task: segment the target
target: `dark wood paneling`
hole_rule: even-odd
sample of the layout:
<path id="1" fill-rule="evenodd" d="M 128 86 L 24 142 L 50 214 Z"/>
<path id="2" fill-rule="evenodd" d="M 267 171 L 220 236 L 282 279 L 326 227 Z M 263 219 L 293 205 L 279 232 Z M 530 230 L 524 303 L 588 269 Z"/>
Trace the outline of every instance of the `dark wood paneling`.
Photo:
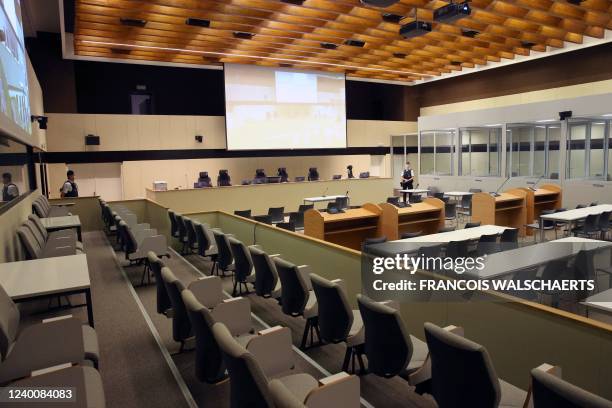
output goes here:
<path id="1" fill-rule="evenodd" d="M 612 44 L 606 44 L 499 68 L 491 69 L 458 77 L 415 86 L 419 93 L 420 105 L 424 107 L 506 95 L 611 79 L 612 75 Z"/>

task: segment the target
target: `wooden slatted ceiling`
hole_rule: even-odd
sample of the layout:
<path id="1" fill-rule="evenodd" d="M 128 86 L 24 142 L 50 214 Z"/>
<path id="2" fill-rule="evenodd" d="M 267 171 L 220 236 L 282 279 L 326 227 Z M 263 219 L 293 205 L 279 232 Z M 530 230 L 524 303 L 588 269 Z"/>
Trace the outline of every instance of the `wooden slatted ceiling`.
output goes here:
<path id="1" fill-rule="evenodd" d="M 76 0 L 75 53 L 84 56 L 199 64 L 244 63 L 271 66 L 287 65 L 297 68 L 344 72 L 357 77 L 410 82 L 506 59 L 512 59 L 517 55 L 529 55 L 531 51 L 545 51 L 548 47 L 563 48 L 565 42 L 582 44 L 585 36 L 603 39 L 606 29 L 612 29 L 612 2 L 608 0 L 586 0 L 577 5 L 561 0 L 471 0 L 472 14 L 451 24 L 434 22 L 432 33 L 407 40 L 399 35 L 400 24 L 383 21 L 382 12 L 404 16 L 401 25 L 417 19 L 433 23 L 433 11 L 448 3 L 443 1 L 405 0 L 385 9 L 366 7 L 357 0 L 305 0 L 301 6 L 273 0 Z M 186 24 L 187 17 L 210 20 L 210 27 L 195 27 Z M 121 18 L 146 20 L 144 27 L 126 26 L 120 23 Z M 350 39 L 366 42 L 363 48 L 345 45 L 345 41 Z M 234 38 L 234 32 L 253 33 L 252 39 Z M 324 49 L 320 43 L 338 44 L 337 49 Z M 463 35 L 466 30 L 478 32 L 473 38 Z"/>

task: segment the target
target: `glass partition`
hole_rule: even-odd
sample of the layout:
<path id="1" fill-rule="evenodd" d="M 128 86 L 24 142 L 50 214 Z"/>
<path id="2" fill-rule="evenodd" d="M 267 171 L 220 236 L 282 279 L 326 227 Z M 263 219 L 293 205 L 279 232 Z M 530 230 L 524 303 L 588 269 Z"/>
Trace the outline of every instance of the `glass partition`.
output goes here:
<path id="1" fill-rule="evenodd" d="M 507 124 L 506 158 L 506 163 L 508 175 L 515 177 L 538 177 L 542 176 L 554 179 L 559 179 L 559 145 L 561 133 L 559 123 L 544 124 L 534 123 L 525 123 L 521 124 Z"/>
<path id="2" fill-rule="evenodd" d="M 455 133 L 454 130 L 443 130 L 441 131 L 424 131 L 420 133 L 420 174 L 439 175 L 453 175 L 454 153 L 454 137 Z"/>
<path id="3" fill-rule="evenodd" d="M 2 182 L 0 198 L 0 206 L 6 205 L 20 196 L 29 192 L 35 186 L 31 186 L 30 176 L 30 159 L 31 155 L 27 146 L 0 136 L 0 175 L 2 178 Z"/>
<path id="4" fill-rule="evenodd" d="M 566 177 L 575 179 L 580 178 L 585 178 L 597 180 L 609 180 L 610 144 L 610 120 L 579 118 L 570 121 L 568 125 L 567 156 Z"/>
<path id="5" fill-rule="evenodd" d="M 465 128 L 460 130 L 460 136 L 461 150 L 459 170 L 460 175 L 483 176 L 500 176 L 500 168 L 499 164 L 501 159 L 499 148 L 501 144 L 501 128 L 493 128 L 485 127 L 483 128 Z"/>

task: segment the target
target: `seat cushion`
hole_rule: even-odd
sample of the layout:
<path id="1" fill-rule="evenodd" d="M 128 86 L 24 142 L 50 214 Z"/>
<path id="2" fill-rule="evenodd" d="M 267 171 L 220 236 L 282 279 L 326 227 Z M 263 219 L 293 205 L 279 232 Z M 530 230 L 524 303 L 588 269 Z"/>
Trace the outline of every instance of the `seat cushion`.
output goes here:
<path id="1" fill-rule="evenodd" d="M 361 314 L 359 310 L 353 310 L 353 323 L 349 331 L 346 342 L 347 346 L 351 347 L 359 345 L 365 343 L 365 332 L 362 318 Z"/>
<path id="2" fill-rule="evenodd" d="M 306 398 L 310 391 L 318 387 L 318 381 L 314 378 L 308 374 L 301 373 L 303 374 L 296 374 L 283 377 L 277 379 L 300 401 L 303 402 Z"/>
<path id="3" fill-rule="evenodd" d="M 309 295 L 308 300 L 304 309 L 303 315 L 306 319 L 318 316 L 318 306 L 316 297 L 314 293 L 315 292 L 311 290 L 310 292 L 309 290 Z"/>
<path id="4" fill-rule="evenodd" d="M 500 401 L 499 408 L 506 408 L 523 407 L 528 393 L 513 385 L 502 380 L 500 380 L 501 393 L 501 397 Z"/>
<path id="5" fill-rule="evenodd" d="M 99 347 L 97 335 L 94 329 L 88 325 L 83 325 L 82 327 L 84 348 L 85 352 L 85 358 L 93 361 L 97 364 L 99 360 Z"/>

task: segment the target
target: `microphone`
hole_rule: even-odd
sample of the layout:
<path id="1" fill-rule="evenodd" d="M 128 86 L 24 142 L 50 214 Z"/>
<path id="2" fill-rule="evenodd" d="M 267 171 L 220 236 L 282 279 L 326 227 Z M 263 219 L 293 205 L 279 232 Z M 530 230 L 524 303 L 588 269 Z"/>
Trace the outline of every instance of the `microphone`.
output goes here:
<path id="1" fill-rule="evenodd" d="M 322 193 L 322 197 L 325 197 L 327 192 L 329 188 L 330 187 L 326 188 L 323 194 Z"/>
<path id="2" fill-rule="evenodd" d="M 496 191 L 491 193 L 492 196 L 494 197 L 498 197 L 500 196 L 499 192 L 504 185 L 509 181 L 511 177 L 509 175 L 506 179 L 499 187 Z"/>
<path id="3" fill-rule="evenodd" d="M 415 188 L 415 189 L 419 189 L 418 188 L 420 184 L 418 182 Z"/>
<path id="4" fill-rule="evenodd" d="M 545 175 L 541 175 L 533 184 L 532 186 L 528 187 L 530 190 L 535 191 L 538 189 L 536 187 L 539 182 L 544 176 Z"/>

